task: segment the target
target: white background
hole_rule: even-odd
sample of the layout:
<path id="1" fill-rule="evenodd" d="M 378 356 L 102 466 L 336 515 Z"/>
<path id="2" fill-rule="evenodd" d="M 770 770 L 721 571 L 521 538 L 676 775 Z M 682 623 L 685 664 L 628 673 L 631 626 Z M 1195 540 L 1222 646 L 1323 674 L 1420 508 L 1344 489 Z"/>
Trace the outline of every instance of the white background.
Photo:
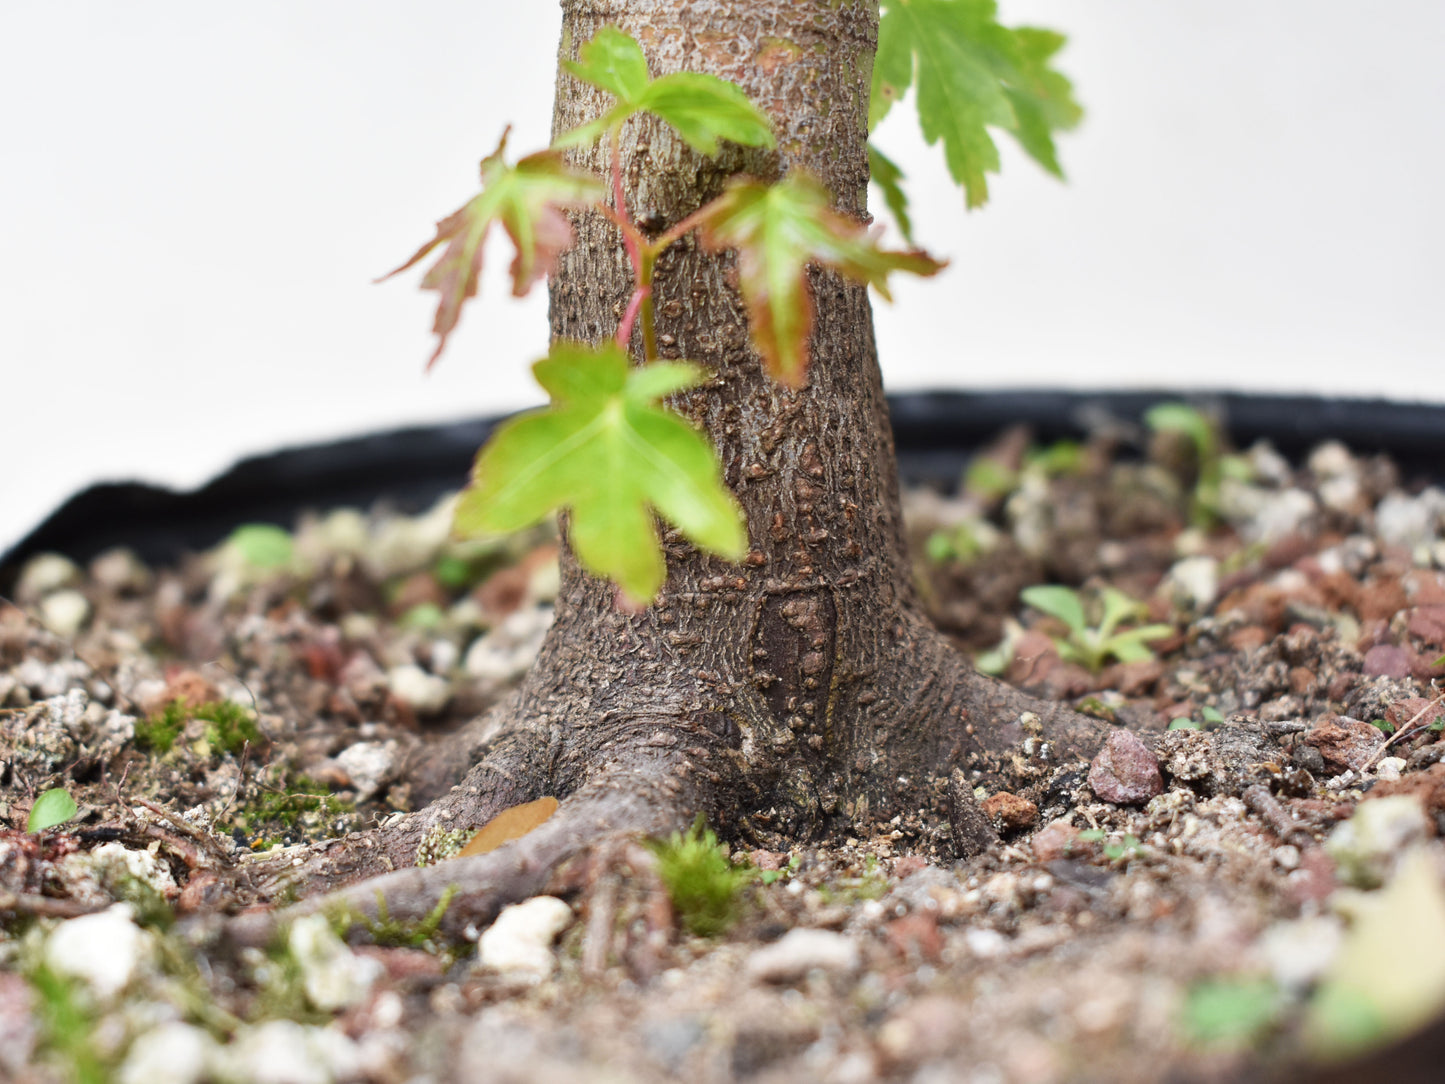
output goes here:
<path id="1" fill-rule="evenodd" d="M 493 275 L 436 372 L 422 376 L 432 304 L 412 280 L 372 286 L 472 192 L 476 163 L 510 120 L 516 150 L 542 146 L 548 132 L 559 9 L 537 0 L 251 0 L 239 6 L 181 0 L 14 0 L 0 8 L 0 435 L 0 548 L 16 540 L 73 491 L 92 481 L 131 478 L 194 486 L 245 453 L 379 428 L 509 410 L 536 400 L 525 364 L 545 349 L 545 299 L 516 303 Z M 1442 210 L 1445 3 L 1397 0 L 1370 13 L 1340 0 L 1001 0 L 1005 21 L 1054 25 L 1072 36 L 1062 60 L 1090 114 L 1062 144 L 1066 187 L 1009 153 L 990 208 L 966 216 L 936 153 L 922 147 L 910 109 L 896 109 L 877 140 L 909 173 L 923 243 L 954 262 L 941 280 L 904 286 L 877 319 L 885 374 L 894 389 L 946 386 L 1229 387 L 1445 400 L 1445 214 Z"/>

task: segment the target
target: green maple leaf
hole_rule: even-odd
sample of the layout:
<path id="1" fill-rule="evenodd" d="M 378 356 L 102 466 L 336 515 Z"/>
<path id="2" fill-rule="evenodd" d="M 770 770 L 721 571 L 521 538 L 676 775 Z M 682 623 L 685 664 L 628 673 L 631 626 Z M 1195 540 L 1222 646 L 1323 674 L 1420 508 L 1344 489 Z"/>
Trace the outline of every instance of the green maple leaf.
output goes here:
<path id="1" fill-rule="evenodd" d="M 633 601 L 650 602 L 665 579 L 666 569 L 653 514 L 654 510 L 700 548 L 736 561 L 747 551 L 747 533 L 741 508 L 722 481 L 720 465 L 706 437 L 678 415 L 657 404 L 662 397 L 701 384 L 708 374 L 702 367 L 683 362 L 661 362 L 633 369 L 624 350 L 612 343 L 597 347 L 559 341 L 533 371 L 553 400 L 549 407 L 521 415 L 500 426 L 476 460 L 472 482 L 461 498 L 454 522 L 459 533 L 470 535 L 507 533 L 532 525 L 561 508 L 570 508 L 569 541 L 580 562 L 592 572 L 613 579 Z"/>
<path id="2" fill-rule="evenodd" d="M 668 123 L 694 149 L 709 156 L 716 155 L 722 138 L 741 145 L 771 147 L 775 143 L 768 119 L 736 85 L 708 74 L 685 72 L 650 79 L 642 48 L 634 39 L 612 26 L 602 27 L 579 51 L 580 61 L 564 61 L 564 67 L 577 78 L 611 94 L 618 103 L 599 118 L 563 134 L 554 145 L 562 148 L 591 142 L 638 112 L 648 112 Z"/>
<path id="3" fill-rule="evenodd" d="M 485 242 L 494 223 L 500 223 L 513 244 L 515 255 L 510 269 L 514 296 L 522 296 L 554 267 L 558 255 L 573 243 L 573 231 L 562 210 L 591 203 L 602 195 L 605 187 L 593 177 L 569 170 L 554 150 L 533 154 L 510 166 L 503 157 L 508 134 L 505 130 L 496 151 L 479 163 L 483 190 L 457 211 L 437 223 L 435 236 L 419 248 L 407 261 L 377 281 L 383 281 L 414 266 L 445 241 L 446 247 L 422 279 L 422 289 L 437 291 L 441 295 L 433 325 L 439 343 L 428 362 L 428 369 L 440 357 L 467 301 L 476 296 L 482 268 Z"/>
<path id="4" fill-rule="evenodd" d="M 868 149 L 870 168 L 870 180 L 880 188 L 887 206 L 905 240 L 913 244 L 912 226 L 907 207 L 907 198 L 901 185 L 904 175 L 900 167 L 870 144 Z"/>
<path id="5" fill-rule="evenodd" d="M 1082 115 L 1067 78 L 1049 65 L 1066 39 L 1054 32 L 1030 28 L 1011 29 L 998 24 L 995 0 L 882 0 L 878 50 L 874 68 L 869 124 L 872 129 L 914 85 L 921 128 L 929 145 L 941 141 L 950 174 L 965 190 L 967 206 L 973 209 L 988 200 L 987 173 L 999 171 L 999 154 L 988 128 L 1006 130 L 1050 173 L 1062 177 L 1052 133 L 1076 126 Z"/>
<path id="6" fill-rule="evenodd" d="M 806 374 L 813 310 L 806 270 L 809 262 L 828 266 L 853 279 L 874 286 L 884 298 L 890 299 L 886 275 L 895 270 L 931 276 L 945 265 L 921 251 L 883 250 L 876 235 L 834 210 L 828 190 L 820 181 L 803 171 L 795 171 L 773 185 L 742 178 L 732 181 L 725 192 L 700 212 L 703 244 L 714 250 L 730 248 L 738 251 L 739 287 L 748 311 L 752 339 L 774 379 L 791 386 L 801 386 Z"/>

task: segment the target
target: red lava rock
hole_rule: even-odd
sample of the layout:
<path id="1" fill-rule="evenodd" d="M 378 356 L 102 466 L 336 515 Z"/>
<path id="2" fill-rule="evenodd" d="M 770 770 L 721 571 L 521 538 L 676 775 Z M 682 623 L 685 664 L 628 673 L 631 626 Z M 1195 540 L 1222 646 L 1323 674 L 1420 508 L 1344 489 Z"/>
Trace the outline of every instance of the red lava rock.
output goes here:
<path id="1" fill-rule="evenodd" d="M 1356 685 L 1357 681 L 1353 674 L 1341 672 L 1336 674 L 1331 680 L 1327 690 L 1327 697 L 1333 701 L 1342 701 Z"/>
<path id="2" fill-rule="evenodd" d="M 1013 684 L 1042 692 L 1051 699 L 1069 699 L 1092 690 L 1093 678 L 1081 667 L 1066 663 L 1060 658 L 1052 641 L 1044 633 L 1030 629 L 1021 636 L 1015 646 L 1015 655 L 1009 670 L 1008 679 Z"/>
<path id="3" fill-rule="evenodd" d="M 398 982 L 417 977 L 429 978 L 440 977 L 443 973 L 440 960 L 435 956 L 420 949 L 371 945 L 359 945 L 352 950 L 358 955 L 371 957 L 382 963 L 389 978 Z"/>
<path id="4" fill-rule="evenodd" d="M 1064 820 L 1055 820 L 1034 833 L 1031 841 L 1035 857 L 1040 863 L 1047 863 L 1067 856 L 1075 850 L 1079 829 Z"/>
<path id="5" fill-rule="evenodd" d="M 1005 791 L 1000 791 L 990 796 L 980 804 L 984 812 L 1006 830 L 1016 830 L 1029 827 L 1037 821 L 1038 811 L 1036 804 L 1028 799 Z"/>
<path id="6" fill-rule="evenodd" d="M 179 701 L 190 708 L 220 700 L 220 692 L 213 683 L 197 671 L 181 668 L 167 670 L 165 689 L 156 697 L 147 699 L 141 706 L 149 715 L 159 712 L 172 702 Z"/>
<path id="7" fill-rule="evenodd" d="M 885 935 L 891 948 L 902 958 L 936 962 L 942 956 L 943 938 L 934 915 L 924 911 L 918 911 L 890 922 L 885 928 Z"/>
<path id="8" fill-rule="evenodd" d="M 1411 610 L 1408 618 L 1407 629 L 1409 634 L 1436 648 L 1445 647 L 1445 605 L 1422 605 Z"/>
<path id="9" fill-rule="evenodd" d="M 1420 682 L 1428 684 L 1434 679 L 1445 678 L 1445 659 L 1434 648 L 1423 654 L 1417 654 L 1413 656 L 1411 666 L 1411 676 Z"/>
<path id="10" fill-rule="evenodd" d="M 1445 702 L 1419 697 L 1412 697 L 1393 702 L 1386 710 L 1385 717 L 1397 730 L 1408 725 L 1413 728 L 1423 728 L 1445 719 Z"/>
<path id="11" fill-rule="evenodd" d="M 1270 584 L 1255 583 L 1228 594 L 1219 601 L 1215 612 L 1222 614 L 1238 611 L 1252 625 L 1262 625 L 1272 632 L 1276 632 L 1282 627 L 1287 599 L 1286 594 Z"/>
<path id="12" fill-rule="evenodd" d="M 1396 795 L 1407 795 L 1419 798 L 1433 822 L 1445 812 L 1445 764 L 1437 763 L 1422 771 L 1408 773 L 1397 780 L 1377 783 L 1365 796 L 1364 801 Z"/>
<path id="13" fill-rule="evenodd" d="M 1093 759 L 1087 781 L 1099 799 L 1119 804 L 1142 804 L 1162 792 L 1163 782 L 1157 759 L 1140 738 L 1131 731 L 1119 729 L 1111 733 L 1103 748 Z"/>
<path id="14" fill-rule="evenodd" d="M 530 571 L 519 565 L 501 569 L 489 576 L 473 591 L 472 596 L 484 612 L 496 620 L 509 615 L 519 609 L 525 600 L 530 579 Z"/>
<path id="15" fill-rule="evenodd" d="M 1260 647 L 1270 639 L 1270 633 L 1264 628 L 1257 625 L 1248 625 L 1232 632 L 1227 639 L 1231 648 L 1236 651 L 1249 651 Z"/>
<path id="16" fill-rule="evenodd" d="M 1409 598 L 1417 606 L 1445 605 L 1445 573 L 1414 570 L 1403 577 L 1402 582 Z"/>
<path id="17" fill-rule="evenodd" d="M 1390 645 L 1393 641 L 1389 622 L 1384 620 L 1370 620 L 1362 623 L 1362 631 L 1356 643 L 1356 650 L 1363 653 L 1374 647 L 1384 645 Z"/>
<path id="18" fill-rule="evenodd" d="M 1291 566 L 1313 552 L 1317 544 L 1316 541 L 1298 532 L 1293 532 L 1277 540 L 1268 547 L 1262 558 L 1262 563 L 1271 570 L 1279 570 Z"/>
<path id="19" fill-rule="evenodd" d="M 1368 650 L 1364 657 L 1364 673 L 1369 676 L 1382 676 L 1394 679 L 1402 679 L 1408 676 L 1410 671 L 1410 655 L 1405 649 L 1392 645 L 1379 645 Z"/>
<path id="20" fill-rule="evenodd" d="M 1308 903 L 1322 904 L 1336 888 L 1335 866 L 1333 861 L 1321 846 L 1308 847 L 1302 853 L 1299 866 L 1289 874 L 1286 884 L 1286 895 L 1297 905 Z"/>
<path id="21" fill-rule="evenodd" d="M 397 588 L 388 607 L 389 612 L 396 617 L 400 617 L 419 605 L 430 604 L 443 608 L 449 606 L 450 598 L 446 590 L 431 571 L 423 570 L 407 576 Z"/>
<path id="22" fill-rule="evenodd" d="M 892 874 L 899 879 L 904 879 L 928 867 L 930 863 L 925 858 L 915 855 L 907 855 L 897 858 L 892 865 Z"/>
<path id="23" fill-rule="evenodd" d="M 1117 690 L 1127 697 L 1140 697 L 1148 694 L 1164 674 L 1166 669 L 1163 663 L 1157 659 L 1146 659 L 1135 662 L 1117 664 L 1108 668 L 1103 675 L 1104 684 Z M 1162 650 L 1161 642 L 1156 642 L 1150 646 L 1155 650 Z"/>
<path id="24" fill-rule="evenodd" d="M 1406 593 L 1399 579 L 1395 577 L 1371 579 L 1361 586 L 1354 604 L 1357 614 L 1363 621 L 1378 620 L 1389 621 L 1395 614 L 1408 605 Z"/>
<path id="25" fill-rule="evenodd" d="M 1339 772 L 1347 770 L 1361 770 L 1372 761 L 1387 738 L 1382 731 L 1369 723 L 1341 716 L 1327 716 L 1304 737 L 1304 742 L 1317 748 L 1327 764 Z"/>
<path id="26" fill-rule="evenodd" d="M 783 852 L 776 852 L 760 849 L 749 852 L 748 856 L 750 863 L 759 870 L 772 871 L 781 869 L 788 859 L 788 855 Z"/>
<path id="27" fill-rule="evenodd" d="M 177 902 L 177 910 L 184 914 L 191 913 L 220 905 L 224 900 L 226 892 L 217 875 L 210 871 L 199 871 L 192 875 L 181 890 Z"/>
<path id="28" fill-rule="evenodd" d="M 1313 694 L 1316 684 L 1316 674 L 1307 667 L 1297 666 L 1290 669 L 1288 673 L 1288 681 L 1291 692 L 1296 695 L 1307 696 Z"/>

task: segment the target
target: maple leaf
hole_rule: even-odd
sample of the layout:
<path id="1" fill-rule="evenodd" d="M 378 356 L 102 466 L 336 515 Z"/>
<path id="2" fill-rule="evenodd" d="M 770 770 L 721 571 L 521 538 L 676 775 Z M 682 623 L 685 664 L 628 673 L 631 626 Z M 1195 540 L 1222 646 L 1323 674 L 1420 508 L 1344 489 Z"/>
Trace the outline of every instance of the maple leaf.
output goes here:
<path id="1" fill-rule="evenodd" d="M 618 103 L 598 118 L 561 135 L 553 146 L 566 147 L 589 143 L 638 112 L 652 113 L 671 126 L 692 148 L 709 156 L 716 155 L 722 138 L 741 145 L 769 147 L 775 145 L 769 120 L 736 85 L 704 73 L 683 72 L 650 79 L 642 47 L 632 38 L 613 26 L 604 26 L 579 51 L 579 61 L 564 61 L 564 67 L 579 79 L 611 94 Z"/>
<path id="2" fill-rule="evenodd" d="M 720 466 L 708 439 L 680 416 L 656 403 L 665 396 L 703 383 L 707 370 L 687 362 L 660 362 L 634 369 L 615 342 L 596 347 L 561 341 L 534 368 L 535 377 L 552 398 L 551 406 L 519 416 L 501 425 L 477 458 L 470 486 L 463 493 L 454 519 L 457 531 L 466 535 L 507 533 L 534 524 L 560 508 L 570 508 L 569 541 L 580 562 L 593 573 L 613 579 L 634 602 L 650 602 L 665 579 L 666 569 L 653 513 L 660 515 L 700 548 L 735 561 L 747 551 L 747 534 L 742 510 L 722 480 Z"/>
<path id="3" fill-rule="evenodd" d="M 904 175 L 900 167 L 870 144 L 868 149 L 870 168 L 870 180 L 880 188 L 886 205 L 905 240 L 913 245 L 912 225 L 907 206 L 907 198 L 901 185 Z"/>
<path id="4" fill-rule="evenodd" d="M 457 211 L 436 223 L 436 234 L 403 264 L 376 281 L 384 281 L 418 264 L 440 244 L 447 246 L 422 279 L 421 288 L 441 294 L 433 326 L 439 341 L 427 364 L 429 369 L 441 355 L 467 301 L 477 295 L 486 240 L 493 224 L 500 222 L 516 252 L 510 268 L 514 296 L 524 296 L 533 284 L 552 270 L 558 255 L 573 243 L 573 231 L 562 209 L 585 205 L 599 198 L 605 188 L 596 178 L 569 170 L 555 151 L 536 153 L 509 165 L 503 157 L 510 128 L 506 130 L 495 152 L 480 161 L 482 191 Z"/>
<path id="5" fill-rule="evenodd" d="M 922 251 L 883 250 L 877 236 L 833 209 L 829 190 L 812 175 L 800 170 L 771 185 L 745 178 L 732 180 L 725 193 L 699 212 L 702 239 L 708 249 L 737 249 L 738 284 L 748 311 L 752 339 L 772 377 L 789 386 L 802 386 L 806 374 L 813 310 L 806 269 L 810 262 L 830 267 L 850 278 L 875 287 L 884 298 L 891 300 L 886 275 L 896 270 L 931 276 L 945 265 Z"/>
<path id="6" fill-rule="evenodd" d="M 964 187 L 968 208 L 980 206 L 988 199 L 987 174 L 999 170 L 999 153 L 988 128 L 1006 130 L 1049 172 L 1062 177 L 1052 133 L 1074 127 L 1082 116 L 1068 79 L 1049 65 L 1066 39 L 1054 32 L 1029 28 L 1011 29 L 998 24 L 995 0 L 882 0 L 878 47 L 870 103 L 870 130 L 916 84 L 920 126 L 929 145 L 941 142 L 951 176 Z"/>

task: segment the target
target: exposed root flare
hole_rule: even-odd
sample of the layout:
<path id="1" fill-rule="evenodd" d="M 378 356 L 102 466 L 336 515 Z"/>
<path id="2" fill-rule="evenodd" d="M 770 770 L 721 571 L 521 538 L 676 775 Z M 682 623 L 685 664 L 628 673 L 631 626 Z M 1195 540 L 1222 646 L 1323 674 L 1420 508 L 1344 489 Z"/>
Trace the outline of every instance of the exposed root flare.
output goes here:
<path id="1" fill-rule="evenodd" d="M 682 756 L 640 748 L 626 762 L 609 765 L 568 798 L 553 817 L 523 837 L 489 853 L 367 876 L 365 862 L 326 863 L 325 851 L 295 867 L 296 877 L 275 876 L 268 888 L 278 891 L 283 884 L 303 893 L 324 883 L 334 884 L 360 868 L 362 879 L 278 910 L 252 910 L 236 916 L 227 922 L 226 933 L 239 946 L 261 946 L 269 942 L 279 927 L 303 915 L 320 912 L 344 913 L 375 921 L 383 904 L 389 920 L 405 923 L 422 922 L 445 896 L 450 900 L 439 929 L 448 936 L 474 938 L 504 906 L 543 892 L 554 873 L 568 860 L 599 843 L 631 837 L 662 835 L 685 827 L 698 798 L 685 783 L 690 774 Z M 484 823 L 493 804 L 460 787 L 448 797 L 455 823 Z M 394 852 L 397 832 L 370 832 L 373 851 L 383 843 Z M 360 848 L 357 836 L 338 842 L 332 849 L 355 855 Z M 459 792 L 479 812 L 463 817 Z M 436 809 L 432 807 L 407 819 L 415 822 Z M 318 879 L 315 867 L 328 865 L 325 876 Z M 414 825 L 408 825 L 407 838 L 415 838 Z"/>
<path id="2" fill-rule="evenodd" d="M 913 637 L 912 680 L 894 681 L 894 688 L 912 691 L 893 708 L 894 725 L 846 729 L 836 750 L 771 771 L 750 761 L 734 737 L 717 737 L 687 717 L 635 715 L 603 738 L 583 713 L 565 722 L 518 712 L 513 700 L 450 740 L 450 751 L 473 750 L 478 758 L 464 780 L 425 808 L 385 827 L 319 845 L 305 854 L 254 863 L 243 872 L 238 895 L 262 903 L 304 896 L 289 908 L 247 911 L 228 921 L 228 933 L 240 944 L 266 943 L 280 925 L 302 914 L 333 910 L 375 920 L 382 900 L 389 919 L 420 923 L 445 896 L 450 900 L 441 928 L 451 935 L 474 937 L 504 906 L 540 892 L 569 860 L 630 837 L 659 836 L 685 827 L 700 811 L 725 833 L 757 837 L 757 825 L 783 820 L 797 839 L 866 829 L 868 820 L 924 805 L 942 784 L 958 856 L 982 851 L 996 838 L 973 801 L 966 769 L 979 771 L 994 784 L 1026 787 L 1101 747 L 1109 727 L 1059 704 L 1040 701 L 974 671 L 941 635 L 929 629 Z M 503 809 L 548 795 L 563 799 L 556 815 L 523 837 L 487 854 L 416 866 L 419 847 L 438 832 L 476 830 Z M 431 757 L 420 769 L 435 784 L 442 761 Z M 838 790 L 843 801 L 827 806 L 817 797 L 824 788 Z M 871 770 L 849 771 L 868 760 Z"/>

